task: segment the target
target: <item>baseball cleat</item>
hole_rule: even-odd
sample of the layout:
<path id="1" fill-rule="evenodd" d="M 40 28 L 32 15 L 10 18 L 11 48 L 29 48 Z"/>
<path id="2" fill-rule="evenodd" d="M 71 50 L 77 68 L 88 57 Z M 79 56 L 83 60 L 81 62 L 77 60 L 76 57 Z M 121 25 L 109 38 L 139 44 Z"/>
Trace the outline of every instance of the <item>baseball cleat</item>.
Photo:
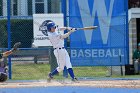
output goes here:
<path id="1" fill-rule="evenodd" d="M 78 81 L 79 80 L 75 77 L 71 80 L 74 82 Z"/>
<path id="2" fill-rule="evenodd" d="M 50 82 L 53 78 L 52 74 L 51 76 L 51 71 L 48 75 L 48 77 L 47 81 Z"/>

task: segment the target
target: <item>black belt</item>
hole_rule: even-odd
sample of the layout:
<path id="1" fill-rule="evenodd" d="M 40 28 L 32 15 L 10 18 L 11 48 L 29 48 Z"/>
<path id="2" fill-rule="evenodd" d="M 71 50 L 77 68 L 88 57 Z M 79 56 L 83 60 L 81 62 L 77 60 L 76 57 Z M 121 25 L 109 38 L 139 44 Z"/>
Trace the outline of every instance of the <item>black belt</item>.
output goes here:
<path id="1" fill-rule="evenodd" d="M 54 48 L 54 50 L 57 49 L 64 49 L 64 47 L 60 48 Z"/>

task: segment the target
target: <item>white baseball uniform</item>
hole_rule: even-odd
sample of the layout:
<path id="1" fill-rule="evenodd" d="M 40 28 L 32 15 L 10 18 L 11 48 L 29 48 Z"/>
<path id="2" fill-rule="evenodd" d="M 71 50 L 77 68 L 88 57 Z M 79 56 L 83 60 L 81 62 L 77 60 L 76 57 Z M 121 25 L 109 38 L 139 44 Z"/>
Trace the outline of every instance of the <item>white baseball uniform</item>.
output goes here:
<path id="1" fill-rule="evenodd" d="M 68 53 L 64 47 L 64 38 L 68 37 L 71 33 L 63 34 L 63 35 L 59 33 L 57 32 L 59 31 L 54 31 L 56 32 L 48 32 L 48 36 L 50 40 L 50 42 L 51 42 L 54 49 L 54 54 L 57 60 L 58 67 L 57 68 L 58 73 L 59 72 L 63 70 L 66 65 L 67 69 L 72 68 L 71 61 L 70 63 L 70 58 Z"/>

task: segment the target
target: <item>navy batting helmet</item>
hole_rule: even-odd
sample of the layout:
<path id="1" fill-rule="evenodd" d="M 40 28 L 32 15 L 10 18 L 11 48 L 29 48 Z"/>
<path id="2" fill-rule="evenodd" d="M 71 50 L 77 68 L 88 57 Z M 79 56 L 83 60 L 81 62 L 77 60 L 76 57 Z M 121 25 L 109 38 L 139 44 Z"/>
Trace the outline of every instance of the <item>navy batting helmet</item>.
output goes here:
<path id="1" fill-rule="evenodd" d="M 53 28 L 56 28 L 56 26 L 54 22 L 48 22 L 47 25 L 47 30 L 50 31 L 52 27 Z"/>

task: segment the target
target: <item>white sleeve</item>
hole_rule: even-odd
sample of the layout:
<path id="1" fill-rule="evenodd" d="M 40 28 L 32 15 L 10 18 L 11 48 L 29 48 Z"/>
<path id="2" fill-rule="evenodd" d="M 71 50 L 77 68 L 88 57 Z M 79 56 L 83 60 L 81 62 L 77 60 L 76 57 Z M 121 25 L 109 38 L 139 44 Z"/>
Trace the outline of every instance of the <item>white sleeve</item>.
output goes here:
<path id="1" fill-rule="evenodd" d="M 60 36 L 61 39 L 67 38 L 72 32 L 70 31 Z"/>
<path id="2" fill-rule="evenodd" d="M 70 30 L 72 30 L 72 27 L 62 27 L 58 28 L 59 31 Z"/>
<path id="3" fill-rule="evenodd" d="M 58 28 L 60 30 L 58 31 L 62 31 L 66 30 L 66 27 L 62 27 Z"/>

